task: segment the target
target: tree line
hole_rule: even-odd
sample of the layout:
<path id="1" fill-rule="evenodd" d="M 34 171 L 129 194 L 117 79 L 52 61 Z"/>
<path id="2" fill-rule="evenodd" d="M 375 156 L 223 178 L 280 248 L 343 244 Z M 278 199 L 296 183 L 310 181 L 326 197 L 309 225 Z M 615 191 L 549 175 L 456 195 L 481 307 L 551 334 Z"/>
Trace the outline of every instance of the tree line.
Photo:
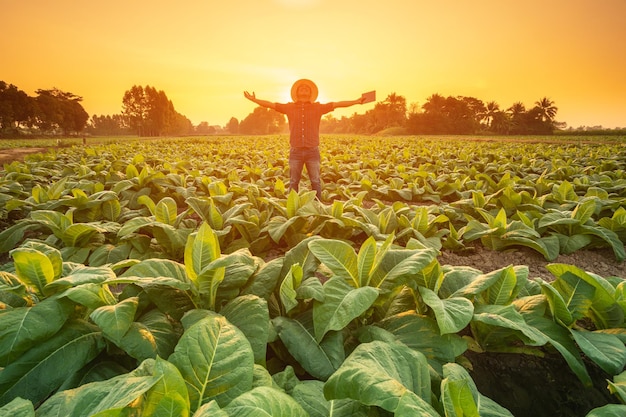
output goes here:
<path id="1" fill-rule="evenodd" d="M 36 97 L 31 97 L 13 85 L 0 80 L 0 132 L 4 135 L 18 135 L 21 129 L 35 129 L 44 133 L 71 135 L 83 131 L 89 116 L 80 103 L 83 98 L 72 93 L 62 91 L 56 88 L 46 90 L 42 89 L 36 90 Z"/>
<path id="2" fill-rule="evenodd" d="M 88 133 L 99 135 L 111 135 L 134 134 L 141 136 L 187 135 L 195 133 L 195 129 L 190 120 L 176 111 L 172 102 L 163 91 L 150 86 L 143 87 L 135 85 L 124 93 L 122 100 L 122 114 L 106 115 L 94 115 L 90 118 L 80 102 L 84 99 L 72 93 L 55 88 L 48 90 L 38 89 L 34 98 L 30 96 L 15 85 L 0 81 L 0 136 L 46 135 L 75 135 Z M 197 127 L 207 130 L 208 125 L 204 122 Z"/>
<path id="3" fill-rule="evenodd" d="M 31 97 L 13 85 L 0 80 L 0 135 L 7 136 L 23 134 L 78 134 L 107 135 L 170 136 L 199 134 L 204 135 L 219 133 L 242 134 L 273 134 L 286 133 L 288 128 L 285 116 L 271 109 L 258 107 L 240 121 L 233 116 L 225 126 L 210 126 L 206 121 L 194 126 L 188 118 L 176 111 L 174 105 L 164 92 L 148 85 L 144 87 L 136 85 L 125 92 L 122 98 L 122 110 L 120 114 L 89 116 L 81 105 L 82 97 L 55 88 L 48 90 L 36 90 L 37 97 Z M 405 97 L 392 92 L 382 101 L 376 102 L 373 109 L 347 117 L 335 118 L 331 112 L 322 119 L 319 130 L 323 133 L 368 134 L 422 134 L 433 135 L 442 134 L 455 135 L 478 134 L 514 135 L 527 134 L 550 134 L 565 128 L 567 124 L 556 121 L 557 108 L 554 101 L 546 97 L 541 98 L 528 108 L 521 102 L 516 102 L 506 109 L 494 101 L 485 102 L 475 97 L 431 95 L 421 107 L 416 104 L 407 105 Z"/>

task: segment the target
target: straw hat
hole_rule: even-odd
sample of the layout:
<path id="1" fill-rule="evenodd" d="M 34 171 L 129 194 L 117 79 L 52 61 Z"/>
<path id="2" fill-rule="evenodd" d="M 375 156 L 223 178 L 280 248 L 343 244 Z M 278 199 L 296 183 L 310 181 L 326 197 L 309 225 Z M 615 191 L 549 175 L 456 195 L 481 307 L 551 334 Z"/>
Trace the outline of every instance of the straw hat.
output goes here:
<path id="1" fill-rule="evenodd" d="M 302 85 L 306 85 L 311 89 L 311 94 L 310 101 L 314 103 L 317 98 L 318 94 L 318 89 L 314 82 L 310 80 L 306 79 L 300 79 L 294 83 L 291 89 L 291 97 L 294 102 L 298 101 L 297 100 L 297 92 L 298 88 Z"/>

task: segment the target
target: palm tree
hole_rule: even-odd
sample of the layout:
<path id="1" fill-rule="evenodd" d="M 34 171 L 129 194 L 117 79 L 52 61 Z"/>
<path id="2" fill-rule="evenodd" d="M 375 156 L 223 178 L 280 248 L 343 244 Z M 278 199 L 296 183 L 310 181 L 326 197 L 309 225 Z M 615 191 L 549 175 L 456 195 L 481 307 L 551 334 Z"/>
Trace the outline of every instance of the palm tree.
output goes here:
<path id="1" fill-rule="evenodd" d="M 507 113 L 508 112 L 514 117 L 519 116 L 524 113 L 526 112 L 526 110 L 525 105 L 521 102 L 515 102 L 512 106 L 507 109 Z"/>
<path id="2" fill-rule="evenodd" d="M 510 115 L 510 132 L 513 134 L 520 134 L 525 130 L 524 125 L 524 117 L 526 114 L 526 110 L 525 105 L 521 102 L 515 102 L 512 106 L 507 109 L 507 111 Z"/>
<path id="3" fill-rule="evenodd" d="M 555 117 L 558 110 L 553 101 L 546 97 L 543 98 L 536 102 L 535 103 L 536 107 L 540 110 L 540 113 L 542 121 L 552 123 Z"/>
<path id="4" fill-rule="evenodd" d="M 499 103 L 498 105 L 495 101 L 491 101 L 486 104 L 486 110 L 483 114 L 483 118 L 482 120 L 486 122 L 487 128 L 491 128 L 493 123 L 494 118 L 496 114 L 496 113 L 500 112 Z"/>

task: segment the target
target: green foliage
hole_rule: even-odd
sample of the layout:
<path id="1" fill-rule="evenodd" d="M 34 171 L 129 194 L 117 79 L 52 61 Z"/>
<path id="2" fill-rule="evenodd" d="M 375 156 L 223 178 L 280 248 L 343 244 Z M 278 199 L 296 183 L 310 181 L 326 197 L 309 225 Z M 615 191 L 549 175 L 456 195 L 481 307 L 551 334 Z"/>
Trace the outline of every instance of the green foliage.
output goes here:
<path id="1" fill-rule="evenodd" d="M 279 182 L 284 164 L 274 156 L 280 147 L 266 137 L 260 152 L 238 152 L 245 163 L 228 159 L 238 139 L 228 137 L 199 159 L 187 142 L 172 140 L 148 149 L 142 142 L 68 151 L 65 159 L 6 165 L 0 184 L 0 210 L 5 227 L 0 234 L 0 248 L 7 258 L 0 272 L 0 415 L 108 415 L 221 416 L 260 415 L 366 416 L 463 415 L 510 416 L 509 412 L 480 393 L 465 368 L 467 352 L 517 352 L 537 355 L 560 354 L 583 384 L 592 383 L 582 355 L 615 378 L 608 388 L 623 401 L 626 286 L 620 277 L 602 277 L 567 264 L 548 264 L 553 280 L 529 279 L 528 266 L 512 265 L 491 272 L 439 264 L 439 249 L 463 249 L 478 242 L 495 251 L 524 245 L 549 259 L 587 247 L 611 248 L 617 260 L 624 259 L 624 184 L 621 149 L 596 147 L 591 154 L 603 157 L 603 165 L 594 165 L 589 151 L 576 155 L 587 168 L 562 160 L 553 161 L 539 149 L 508 146 L 455 148 L 456 158 L 446 159 L 452 149 L 443 141 L 392 152 L 369 140 L 346 143 L 370 156 L 357 160 L 339 151 L 328 155 L 328 204 L 316 201 L 314 191 L 286 192 Z M 606 406 L 589 415 L 616 415 L 622 408 Z M 159 150 L 180 148 L 181 160 Z M 329 139 L 345 145 L 347 138 Z"/>

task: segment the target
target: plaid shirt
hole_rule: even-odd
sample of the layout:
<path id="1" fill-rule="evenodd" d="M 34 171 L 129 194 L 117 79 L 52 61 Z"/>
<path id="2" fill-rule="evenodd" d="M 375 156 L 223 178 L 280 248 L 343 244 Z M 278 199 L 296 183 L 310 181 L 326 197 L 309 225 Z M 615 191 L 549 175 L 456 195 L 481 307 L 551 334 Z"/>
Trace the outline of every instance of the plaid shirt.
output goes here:
<path id="1" fill-rule="evenodd" d="M 291 102 L 289 103 L 275 103 L 275 110 L 279 112 L 287 115 L 290 129 L 290 146 L 297 148 L 309 148 L 319 146 L 319 127 L 322 115 L 331 112 L 334 108 L 333 103 L 322 104 L 317 102 L 313 103 L 297 103 Z"/>

